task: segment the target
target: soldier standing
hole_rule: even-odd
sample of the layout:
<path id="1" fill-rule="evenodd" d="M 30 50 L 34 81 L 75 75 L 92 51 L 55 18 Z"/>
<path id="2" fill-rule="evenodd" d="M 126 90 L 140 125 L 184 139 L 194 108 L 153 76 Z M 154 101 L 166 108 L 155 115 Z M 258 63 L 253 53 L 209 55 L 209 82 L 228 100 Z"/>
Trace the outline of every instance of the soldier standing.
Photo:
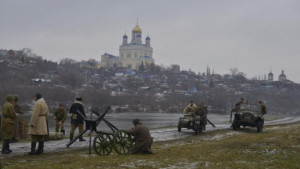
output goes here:
<path id="1" fill-rule="evenodd" d="M 129 133 L 134 136 L 134 137 L 133 141 L 135 142 L 134 146 L 132 150 L 132 154 L 139 154 L 137 153 L 146 154 L 153 154 L 151 150 L 151 146 L 153 141 L 149 131 L 140 121 L 139 119 L 135 119 L 131 122 L 133 122 L 134 126 L 135 127 L 130 130 L 129 129 Z"/>
<path id="2" fill-rule="evenodd" d="M 240 107 L 240 105 L 244 103 L 244 98 L 242 98 L 236 103 L 235 107 L 231 110 L 230 119 L 230 123 L 232 118 L 232 114 L 233 112 L 237 113 L 239 111 Z M 234 121 L 231 123 L 234 124 L 236 119 L 234 117 Z M 233 127 L 232 124 L 231 127 Z"/>
<path id="3" fill-rule="evenodd" d="M 2 108 L 2 118 L 1 129 L 3 133 L 4 137 L 4 139 L 2 149 L 2 154 L 8 154 L 12 152 L 12 150 L 10 150 L 10 146 L 9 145 L 13 135 L 14 124 L 14 120 L 16 117 L 16 113 L 13 106 L 14 96 L 10 94 L 6 97 L 6 101 L 4 104 Z"/>
<path id="4" fill-rule="evenodd" d="M 259 104 L 261 107 L 261 111 L 262 115 L 268 114 L 267 113 L 266 106 L 263 101 L 259 100 Z"/>
<path id="5" fill-rule="evenodd" d="M 59 130 L 59 128 L 61 128 L 60 132 L 61 132 L 65 135 L 64 123 L 67 118 L 67 113 L 63 105 L 61 103 L 54 113 L 54 119 L 56 122 L 55 132 L 58 132 Z"/>
<path id="6" fill-rule="evenodd" d="M 196 111 L 195 112 L 196 115 L 200 115 L 201 117 L 201 125 L 203 130 L 207 129 L 206 128 L 207 120 L 207 106 L 204 106 L 206 105 L 202 102 L 200 102 L 200 103 L 197 107 Z"/>
<path id="7" fill-rule="evenodd" d="M 82 101 L 82 97 L 78 96 L 77 96 L 75 101 L 72 105 L 70 109 L 71 117 L 71 124 L 70 137 L 70 141 L 72 141 L 74 134 L 76 128 L 78 127 L 79 128 L 79 132 L 80 134 L 83 130 L 83 126 L 84 122 L 83 117 L 77 112 L 79 111 L 82 115 L 86 117 L 84 110 L 84 109 Z M 82 135 L 79 139 L 79 141 L 86 141 L 86 140 L 82 138 Z"/>
<path id="8" fill-rule="evenodd" d="M 240 108 L 240 105 L 244 103 L 244 98 L 242 98 L 236 103 L 235 107 L 230 111 L 233 112 L 238 112 Z"/>
<path id="9" fill-rule="evenodd" d="M 33 111 L 29 125 L 29 136 L 30 134 L 32 139 L 31 144 L 31 150 L 28 154 L 30 155 L 39 154 L 43 153 L 44 147 L 44 143 L 45 137 L 48 133 L 47 126 L 47 118 L 49 114 L 49 110 L 47 105 L 44 99 L 41 94 L 37 93 L 35 96 L 35 101 L 36 101 L 34 106 Z M 36 146 L 36 142 L 38 142 L 39 143 L 37 151 L 35 151 Z"/>
<path id="10" fill-rule="evenodd" d="M 14 133 L 13 135 L 12 142 L 16 142 L 18 141 L 19 133 L 19 115 L 24 113 L 22 111 L 21 113 L 21 108 L 19 104 L 18 105 L 19 96 L 15 95 L 14 98 L 14 104 L 13 102 L 15 112 L 17 113 L 17 117 L 15 118 L 14 125 Z"/>

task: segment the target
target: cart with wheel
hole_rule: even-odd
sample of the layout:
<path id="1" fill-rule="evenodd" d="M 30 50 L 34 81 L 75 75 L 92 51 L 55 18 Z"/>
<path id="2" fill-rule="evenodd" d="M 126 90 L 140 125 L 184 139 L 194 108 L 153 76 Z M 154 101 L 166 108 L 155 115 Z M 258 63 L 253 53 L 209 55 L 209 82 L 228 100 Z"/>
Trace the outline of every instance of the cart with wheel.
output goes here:
<path id="1" fill-rule="evenodd" d="M 76 140 L 86 132 L 89 131 L 90 140 L 89 143 L 89 152 L 91 155 L 91 146 L 92 148 L 91 141 L 92 133 L 95 132 L 96 134 L 93 141 L 93 148 L 95 152 L 99 155 L 108 155 L 112 152 L 113 148 L 117 153 L 122 155 L 131 153 L 131 150 L 133 146 L 133 140 L 131 136 L 128 132 L 124 130 L 120 130 L 104 118 L 104 117 L 110 109 L 110 107 L 108 107 L 105 112 L 101 115 L 101 114 L 95 111 L 91 111 L 99 117 L 95 120 L 91 119 L 87 119 L 86 117 L 82 115 L 82 113 L 78 111 L 78 112 L 83 118 L 84 119 L 86 128 L 77 136 L 67 144 L 67 147 L 71 146 Z M 99 130 L 97 130 L 97 126 L 99 125 L 101 121 L 102 121 L 110 128 L 112 132 L 107 132 Z"/>

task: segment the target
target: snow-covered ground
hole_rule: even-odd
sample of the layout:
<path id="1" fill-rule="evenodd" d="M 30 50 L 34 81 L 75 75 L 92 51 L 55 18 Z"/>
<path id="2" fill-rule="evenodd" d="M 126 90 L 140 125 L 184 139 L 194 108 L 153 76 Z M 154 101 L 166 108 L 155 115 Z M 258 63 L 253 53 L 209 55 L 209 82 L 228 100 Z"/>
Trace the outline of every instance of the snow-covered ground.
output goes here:
<path id="1" fill-rule="evenodd" d="M 154 141 L 164 141 L 168 140 L 181 139 L 189 136 L 194 135 L 194 132 L 191 130 L 182 129 L 182 132 L 177 132 L 177 128 L 171 127 L 173 128 L 168 128 L 154 129 L 150 131 L 152 137 L 154 137 Z M 66 145 L 69 141 L 69 139 L 57 140 L 49 141 L 45 142 L 45 146 L 44 149 L 45 153 L 50 153 L 64 151 L 73 150 L 82 148 L 86 147 L 88 153 L 89 140 L 89 136 L 84 138 L 88 141 L 82 142 L 76 141 L 68 148 L 67 149 Z M 1 159 L 13 156 L 25 154 L 30 151 L 30 142 L 22 143 L 17 142 L 19 143 L 11 143 L 11 148 L 13 151 L 11 154 L 7 155 L 0 154 L 0 159 Z M 266 121 L 264 125 L 273 125 L 291 123 L 300 121 L 300 117 L 286 117 L 284 118 L 278 119 L 270 121 Z M 216 120 L 217 121 L 216 126 L 215 128 L 208 124 L 205 132 L 209 132 L 219 130 L 226 129 L 230 128 L 230 124 L 224 124 L 224 122 Z M 211 118 L 214 119 L 216 118 Z M 93 137 L 92 140 L 93 142 Z"/>

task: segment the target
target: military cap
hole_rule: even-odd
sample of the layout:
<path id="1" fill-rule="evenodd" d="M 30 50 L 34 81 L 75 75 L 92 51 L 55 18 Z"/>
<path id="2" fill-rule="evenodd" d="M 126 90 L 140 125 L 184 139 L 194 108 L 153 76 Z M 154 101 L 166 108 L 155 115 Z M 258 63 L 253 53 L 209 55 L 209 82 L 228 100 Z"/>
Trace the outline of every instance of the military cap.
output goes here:
<path id="1" fill-rule="evenodd" d="M 10 102 L 13 101 L 14 101 L 14 95 L 10 94 L 9 93 L 6 97 L 6 101 Z"/>
<path id="2" fill-rule="evenodd" d="M 17 95 L 14 96 L 14 100 L 16 103 L 19 99 L 19 96 Z"/>

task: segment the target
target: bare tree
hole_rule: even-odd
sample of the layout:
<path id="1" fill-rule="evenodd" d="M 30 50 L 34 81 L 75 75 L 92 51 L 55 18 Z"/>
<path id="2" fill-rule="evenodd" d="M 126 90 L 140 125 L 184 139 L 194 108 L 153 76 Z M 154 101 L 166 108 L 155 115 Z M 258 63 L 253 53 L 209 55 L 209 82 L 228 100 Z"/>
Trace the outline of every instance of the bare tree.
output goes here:
<path id="1" fill-rule="evenodd" d="M 233 67 L 235 68 L 230 68 L 230 72 L 232 76 L 236 76 L 239 71 L 237 67 Z"/>

